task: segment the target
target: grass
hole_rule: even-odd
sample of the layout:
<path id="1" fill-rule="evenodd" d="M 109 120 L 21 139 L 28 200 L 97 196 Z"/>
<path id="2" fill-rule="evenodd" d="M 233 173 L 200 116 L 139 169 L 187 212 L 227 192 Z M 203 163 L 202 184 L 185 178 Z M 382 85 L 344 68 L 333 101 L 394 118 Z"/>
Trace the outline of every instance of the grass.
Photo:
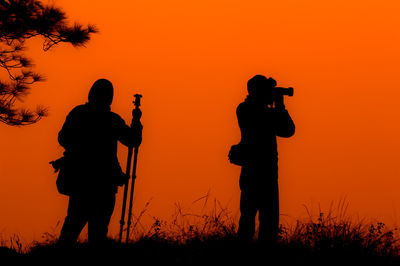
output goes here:
<path id="1" fill-rule="evenodd" d="M 140 219 L 145 211 L 141 212 L 137 217 L 133 232 L 134 236 L 132 243 L 126 244 L 121 244 L 113 238 L 102 248 L 95 248 L 84 242 L 78 243 L 74 248 L 67 250 L 60 250 L 55 244 L 56 236 L 48 233 L 42 242 L 32 243 L 28 250 L 23 250 L 18 238 L 14 238 L 10 246 L 0 248 L 0 256 L 26 262 L 39 261 L 69 261 L 75 264 L 101 262 L 109 260 L 114 262 L 151 265 L 171 263 L 182 265 L 214 265 L 243 264 L 247 265 L 279 261 L 279 264 L 300 265 L 395 265 L 400 264 L 399 243 L 396 229 L 390 230 L 382 223 L 368 223 L 364 221 L 356 222 L 346 214 L 347 205 L 340 201 L 336 209 L 331 208 L 325 213 L 319 210 L 319 215 L 313 217 L 310 213 L 306 220 L 298 221 L 290 226 L 281 226 L 278 243 L 273 246 L 262 245 L 256 241 L 249 243 L 243 243 L 238 240 L 236 223 L 229 212 L 215 200 L 214 205 L 208 213 L 197 215 L 186 212 L 178 204 L 172 220 L 168 222 L 155 218 L 153 224 L 146 229 L 140 225 Z"/>

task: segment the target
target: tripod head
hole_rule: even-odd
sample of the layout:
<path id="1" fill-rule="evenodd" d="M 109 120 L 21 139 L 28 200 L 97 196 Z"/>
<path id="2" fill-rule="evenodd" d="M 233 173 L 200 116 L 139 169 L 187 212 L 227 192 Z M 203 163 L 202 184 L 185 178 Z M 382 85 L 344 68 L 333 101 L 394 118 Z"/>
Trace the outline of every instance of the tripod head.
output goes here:
<path id="1" fill-rule="evenodd" d="M 136 94 L 134 95 L 135 99 L 133 102 L 136 108 L 139 108 L 141 104 L 141 98 L 144 97 L 140 94 Z"/>
<path id="2" fill-rule="evenodd" d="M 137 121 L 141 119 L 142 113 L 140 109 L 142 95 L 140 94 L 136 94 L 134 95 L 135 99 L 133 102 L 135 106 L 135 107 L 132 112 L 132 116 L 134 121 Z"/>

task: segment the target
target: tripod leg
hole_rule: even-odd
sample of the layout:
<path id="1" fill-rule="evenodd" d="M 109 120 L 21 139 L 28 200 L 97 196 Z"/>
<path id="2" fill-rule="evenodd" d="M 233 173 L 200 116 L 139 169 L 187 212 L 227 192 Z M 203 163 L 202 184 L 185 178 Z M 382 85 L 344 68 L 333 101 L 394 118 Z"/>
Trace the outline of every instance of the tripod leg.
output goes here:
<path id="1" fill-rule="evenodd" d="M 136 175 L 137 161 L 138 155 L 138 151 L 139 147 L 136 147 L 135 149 L 134 156 L 134 160 L 132 172 L 132 181 L 131 188 L 129 205 L 128 220 L 127 228 L 126 243 L 130 242 L 129 241 L 130 228 L 131 224 L 132 210 L 133 198 L 135 183 Z"/>
<path id="2" fill-rule="evenodd" d="M 126 205 L 128 190 L 129 183 L 129 179 L 125 182 L 124 188 L 123 201 L 121 217 L 120 222 L 120 228 L 119 241 L 121 244 L 122 240 L 123 228 L 125 224 L 125 217 Z M 127 161 L 126 174 L 128 174 L 130 173 L 131 165 L 132 160 L 133 148 L 130 147 L 128 150 L 128 157 Z"/>

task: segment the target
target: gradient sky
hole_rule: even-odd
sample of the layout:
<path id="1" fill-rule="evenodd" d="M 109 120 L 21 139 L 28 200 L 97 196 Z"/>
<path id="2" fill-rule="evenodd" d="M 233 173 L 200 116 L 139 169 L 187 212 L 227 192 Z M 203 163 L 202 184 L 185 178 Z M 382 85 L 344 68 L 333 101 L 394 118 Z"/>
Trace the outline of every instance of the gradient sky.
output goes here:
<path id="1" fill-rule="evenodd" d="M 107 78 L 114 84 L 115 94 L 112 109 L 130 123 L 133 94 L 142 93 L 144 136 L 139 156 L 134 207 L 136 216 L 151 198 L 143 223 L 151 222 L 153 217 L 167 219 L 175 212 L 175 203 L 179 203 L 188 211 L 201 211 L 202 203 L 193 201 L 209 193 L 229 209 L 233 217 L 238 217 L 239 190 L 238 183 L 240 168 L 229 163 L 226 157 L 230 146 L 239 141 L 240 134 L 235 114 L 236 106 L 246 97 L 246 81 L 257 73 L 274 77 L 280 86 L 295 87 L 295 96 L 286 100 L 286 105 L 296 125 L 295 137 L 278 140 L 280 193 L 282 222 L 306 216 L 305 206 L 317 212 L 319 204 L 324 211 L 344 198 L 349 204 L 348 215 L 381 221 L 397 226 L 397 214 L 400 209 L 400 166 L 399 162 L 400 132 L 398 103 L 400 95 L 400 17 L 399 1 L 291 1 L 237 0 L 104 1 L 57 0 L 53 2 L 64 9 L 71 21 L 96 24 L 100 31 L 85 48 L 76 49 L 68 45 L 60 45 L 47 52 L 42 52 L 40 40 L 30 40 L 28 53 L 33 57 L 37 71 L 46 75 L 47 81 L 34 86 L 23 105 L 32 106 L 43 104 L 49 108 L 50 115 L 35 125 L 24 127 L 11 127 L 0 123 L 0 238 L 6 239 L 13 234 L 19 235 L 23 241 L 39 240 L 43 232 L 58 233 L 67 208 L 67 198 L 57 193 L 54 174 L 48 162 L 62 155 L 63 149 L 57 144 L 57 135 L 67 114 L 74 106 L 86 102 L 90 86 L 97 78 Z M 120 189 L 110 228 L 111 236 L 118 232 L 122 189 Z M 126 148 L 120 146 L 119 159 L 124 170 L 126 162 Z"/>

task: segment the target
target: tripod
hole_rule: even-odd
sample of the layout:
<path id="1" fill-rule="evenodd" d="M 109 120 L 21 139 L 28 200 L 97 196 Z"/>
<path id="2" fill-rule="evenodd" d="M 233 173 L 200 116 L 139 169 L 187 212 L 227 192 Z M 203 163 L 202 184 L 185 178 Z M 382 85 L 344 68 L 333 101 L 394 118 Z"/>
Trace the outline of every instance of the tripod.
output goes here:
<path id="1" fill-rule="evenodd" d="M 130 174 L 131 170 L 132 158 L 133 155 L 133 163 L 132 176 L 131 174 L 132 179 L 130 195 L 127 223 L 126 243 L 130 242 L 129 241 L 129 236 L 131 223 L 132 211 L 133 198 L 134 190 L 136 175 L 137 162 L 139 146 L 134 147 L 128 147 L 128 157 L 127 161 L 126 174 Z M 133 102 L 135 106 L 132 112 L 132 117 L 131 128 L 135 127 L 135 124 L 140 122 L 140 120 L 142 113 L 140 109 L 142 95 L 138 94 L 134 94 L 135 99 Z M 125 219 L 126 205 L 128 192 L 129 182 L 129 178 L 124 185 L 124 190 L 122 210 L 121 218 L 120 223 L 120 230 L 119 241 L 121 244 L 122 240 L 123 228 L 125 224 Z"/>

